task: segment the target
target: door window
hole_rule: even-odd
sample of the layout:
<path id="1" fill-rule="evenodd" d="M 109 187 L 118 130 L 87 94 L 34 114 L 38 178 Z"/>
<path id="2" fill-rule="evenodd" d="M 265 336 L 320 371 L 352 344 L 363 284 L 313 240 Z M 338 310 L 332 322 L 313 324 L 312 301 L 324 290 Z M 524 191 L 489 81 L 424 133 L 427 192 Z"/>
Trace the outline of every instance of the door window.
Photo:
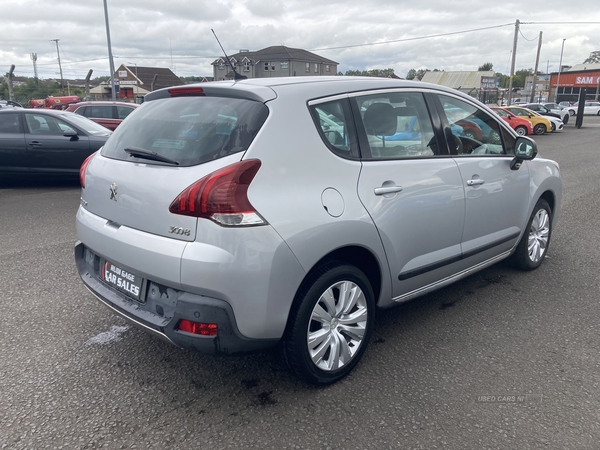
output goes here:
<path id="1" fill-rule="evenodd" d="M 112 111 L 112 106 L 92 106 L 88 107 L 86 116 L 96 118 L 104 118 L 111 119 L 113 118 Z"/>
<path id="2" fill-rule="evenodd" d="M 18 114 L 6 113 L 4 114 L 0 114 L 0 133 L 21 133 L 20 127 L 19 118 Z"/>
<path id="3" fill-rule="evenodd" d="M 453 155 L 465 156 L 472 155 L 499 155 L 507 153 L 502 141 L 502 127 L 491 115 L 471 104 L 454 97 L 443 95 L 439 95 L 447 123 L 446 136 L 450 150 Z"/>
<path id="4" fill-rule="evenodd" d="M 422 157 L 438 155 L 439 150 L 429 114 L 423 95 L 418 93 L 386 92 L 359 97 L 355 98 L 366 137 L 366 150 L 362 157 L 374 159 L 397 159 Z"/>
<path id="5" fill-rule="evenodd" d="M 125 119 L 132 111 L 133 113 L 134 108 L 123 106 L 117 106 L 117 118 L 120 119 Z"/>

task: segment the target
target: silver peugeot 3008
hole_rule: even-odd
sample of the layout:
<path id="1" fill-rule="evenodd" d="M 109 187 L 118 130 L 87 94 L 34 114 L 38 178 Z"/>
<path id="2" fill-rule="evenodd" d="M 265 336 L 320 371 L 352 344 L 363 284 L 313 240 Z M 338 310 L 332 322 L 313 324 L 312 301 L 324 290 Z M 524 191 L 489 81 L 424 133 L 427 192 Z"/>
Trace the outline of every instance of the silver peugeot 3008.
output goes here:
<path id="1" fill-rule="evenodd" d="M 135 324 L 179 346 L 213 354 L 239 354 L 279 345 L 292 372 L 313 385 L 332 383 L 347 375 L 359 362 L 373 331 L 375 312 L 443 287 L 508 257 L 523 270 L 533 270 L 543 262 L 560 210 L 562 186 L 558 164 L 538 156 L 535 141 L 519 136 L 483 104 L 459 92 L 434 85 L 400 80 L 352 77 L 302 77 L 213 82 L 169 88 L 150 93 L 143 104 L 114 133 L 103 148 L 85 161 L 80 172 L 82 191 L 77 220 L 76 265 L 86 287 L 107 306 Z M 486 127 L 486 133 L 471 133 L 475 127 Z"/>

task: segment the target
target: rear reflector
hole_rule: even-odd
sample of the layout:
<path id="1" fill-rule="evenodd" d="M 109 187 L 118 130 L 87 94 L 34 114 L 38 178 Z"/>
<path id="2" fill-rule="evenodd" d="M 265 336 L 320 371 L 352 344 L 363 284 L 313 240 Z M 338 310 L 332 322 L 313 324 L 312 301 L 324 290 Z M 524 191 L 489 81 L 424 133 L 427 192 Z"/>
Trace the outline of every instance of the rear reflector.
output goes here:
<path id="1" fill-rule="evenodd" d="M 179 323 L 178 328 L 180 331 L 184 331 L 189 333 L 196 334 L 204 336 L 216 336 L 218 332 L 217 324 L 211 323 L 202 323 L 194 322 L 187 320 L 181 320 Z"/>
<path id="2" fill-rule="evenodd" d="M 171 97 L 186 96 L 204 95 L 203 88 L 199 87 L 180 87 L 176 88 L 167 89 Z"/>

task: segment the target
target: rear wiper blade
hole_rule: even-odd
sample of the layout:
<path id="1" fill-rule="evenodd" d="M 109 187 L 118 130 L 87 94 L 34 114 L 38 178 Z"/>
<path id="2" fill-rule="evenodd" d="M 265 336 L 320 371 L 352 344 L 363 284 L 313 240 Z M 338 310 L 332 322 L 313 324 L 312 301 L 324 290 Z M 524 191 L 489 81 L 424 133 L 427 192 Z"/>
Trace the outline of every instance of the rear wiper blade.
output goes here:
<path id="1" fill-rule="evenodd" d="M 157 152 L 138 147 L 128 147 L 123 150 L 130 155 L 137 158 L 153 160 L 158 161 L 165 162 L 170 164 L 179 165 L 179 162 L 159 154 Z"/>

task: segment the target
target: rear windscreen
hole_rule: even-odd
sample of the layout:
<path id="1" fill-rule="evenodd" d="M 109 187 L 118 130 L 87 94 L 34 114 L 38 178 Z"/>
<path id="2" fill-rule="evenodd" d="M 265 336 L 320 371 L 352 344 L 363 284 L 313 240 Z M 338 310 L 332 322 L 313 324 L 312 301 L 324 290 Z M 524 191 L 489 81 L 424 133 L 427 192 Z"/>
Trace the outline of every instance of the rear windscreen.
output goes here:
<path id="1" fill-rule="evenodd" d="M 126 148 L 141 148 L 177 162 L 179 166 L 192 166 L 246 150 L 268 116 L 268 109 L 263 103 L 245 99 L 217 97 L 180 97 L 160 99 L 149 102 L 136 109 L 122 125 L 118 127 L 103 148 L 102 155 L 109 158 L 139 162 L 143 161 L 123 150 Z M 144 159 L 145 164 L 165 164 L 158 161 L 151 161 Z"/>

